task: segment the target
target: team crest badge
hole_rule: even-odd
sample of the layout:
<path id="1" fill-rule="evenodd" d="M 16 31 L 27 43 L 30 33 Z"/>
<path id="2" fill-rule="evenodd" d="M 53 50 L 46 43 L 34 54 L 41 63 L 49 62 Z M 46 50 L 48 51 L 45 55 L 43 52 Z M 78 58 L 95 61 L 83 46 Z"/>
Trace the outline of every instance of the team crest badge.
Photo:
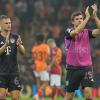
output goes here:
<path id="1" fill-rule="evenodd" d="M 15 39 L 13 38 L 11 38 L 10 41 L 11 43 L 15 43 Z"/>

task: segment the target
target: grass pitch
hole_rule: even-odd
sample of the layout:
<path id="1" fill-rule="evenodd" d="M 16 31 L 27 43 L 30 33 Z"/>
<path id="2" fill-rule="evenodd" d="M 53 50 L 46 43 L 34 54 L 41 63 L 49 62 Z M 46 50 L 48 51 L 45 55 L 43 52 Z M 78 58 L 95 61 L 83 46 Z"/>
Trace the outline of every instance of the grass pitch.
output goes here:
<path id="1" fill-rule="evenodd" d="M 26 98 L 22 98 L 19 100 L 33 100 L 33 98 L 29 98 L 25 99 Z M 72 100 L 84 100 L 84 98 L 75 98 Z M 59 97 L 57 97 L 56 100 L 63 100 L 63 98 Z M 96 98 L 93 100 L 100 100 L 100 98 Z M 50 100 L 47 96 L 45 100 Z M 11 98 L 7 98 L 6 100 L 11 100 Z"/>

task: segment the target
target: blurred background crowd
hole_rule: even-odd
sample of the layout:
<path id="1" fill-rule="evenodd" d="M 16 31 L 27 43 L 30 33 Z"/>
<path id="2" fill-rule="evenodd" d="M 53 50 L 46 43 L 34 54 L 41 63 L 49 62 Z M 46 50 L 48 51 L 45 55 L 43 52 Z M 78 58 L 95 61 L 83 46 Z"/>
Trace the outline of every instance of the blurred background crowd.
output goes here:
<path id="1" fill-rule="evenodd" d="M 70 25 L 70 15 L 71 15 L 73 11 L 79 10 L 84 11 L 82 7 L 82 0 L 0 0 L 0 16 L 1 14 L 5 14 L 7 15 L 11 18 L 12 22 L 12 32 L 20 34 L 22 38 L 24 45 L 26 49 L 26 56 L 23 58 L 19 57 L 19 64 L 21 72 L 21 77 L 24 83 L 27 84 L 31 84 L 34 82 L 32 74 L 32 66 L 34 62 L 32 59 L 32 55 L 31 50 L 36 41 L 35 42 L 35 38 L 36 34 L 44 34 L 45 38 L 45 42 L 48 38 L 54 38 L 57 44 L 57 46 L 61 48 L 63 53 L 62 66 L 64 69 L 65 67 L 65 56 L 64 39 L 65 31 Z M 100 78 L 99 80 L 100 74 L 100 37 L 97 37 L 97 38 L 91 41 L 92 51 L 93 64 L 94 68 L 96 82 L 95 86 L 100 86 Z M 87 26 L 89 29 L 93 29 L 96 26 L 92 17 Z M 100 16 L 100 6 L 98 6 L 98 16 Z M 97 5 L 100 5 L 100 0 L 95 0 L 97 1 Z"/>

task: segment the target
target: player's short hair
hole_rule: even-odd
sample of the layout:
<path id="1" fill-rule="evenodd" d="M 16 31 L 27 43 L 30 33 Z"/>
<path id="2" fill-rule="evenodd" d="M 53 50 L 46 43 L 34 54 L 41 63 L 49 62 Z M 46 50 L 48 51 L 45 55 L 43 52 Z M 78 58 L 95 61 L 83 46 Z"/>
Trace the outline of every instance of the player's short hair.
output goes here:
<path id="1" fill-rule="evenodd" d="M 36 35 L 36 41 L 37 43 L 41 43 L 44 42 L 44 35 L 43 34 L 40 34 Z"/>
<path id="2" fill-rule="evenodd" d="M 79 11 L 72 13 L 71 17 L 71 21 L 73 21 L 76 16 L 82 15 L 84 17 L 83 13 Z"/>
<path id="3" fill-rule="evenodd" d="M 6 19 L 10 18 L 6 15 L 0 15 L 0 20 Z"/>
<path id="4" fill-rule="evenodd" d="M 47 40 L 47 43 L 56 43 L 54 39 L 51 38 Z"/>

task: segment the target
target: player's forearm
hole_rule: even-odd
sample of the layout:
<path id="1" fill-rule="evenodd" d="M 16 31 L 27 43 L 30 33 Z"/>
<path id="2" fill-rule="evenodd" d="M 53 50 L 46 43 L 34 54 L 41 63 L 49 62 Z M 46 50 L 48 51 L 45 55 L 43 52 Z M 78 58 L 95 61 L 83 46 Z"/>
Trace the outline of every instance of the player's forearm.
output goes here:
<path id="1" fill-rule="evenodd" d="M 53 57 L 52 61 L 50 62 L 49 66 L 51 69 L 54 64 L 55 64 L 56 58 L 57 57 Z"/>
<path id="2" fill-rule="evenodd" d="M 98 49 L 96 49 L 95 52 L 95 56 L 100 56 L 100 50 Z"/>
<path id="3" fill-rule="evenodd" d="M 4 53 L 7 46 L 7 43 L 5 43 L 0 49 L 0 54 Z"/>
<path id="4" fill-rule="evenodd" d="M 89 17 L 86 17 L 84 20 L 75 30 L 71 31 L 70 35 L 71 33 L 71 37 L 72 36 L 78 35 L 85 27 L 89 19 Z"/>
<path id="5" fill-rule="evenodd" d="M 95 37 L 100 35 L 100 29 L 94 29 L 92 33 L 93 36 Z"/>
<path id="6" fill-rule="evenodd" d="M 94 17 L 97 27 L 100 29 L 100 20 L 97 16 L 97 15 Z"/>
<path id="7" fill-rule="evenodd" d="M 19 52 L 23 55 L 25 55 L 25 49 L 23 45 L 21 44 L 19 45 L 18 46 Z"/>

